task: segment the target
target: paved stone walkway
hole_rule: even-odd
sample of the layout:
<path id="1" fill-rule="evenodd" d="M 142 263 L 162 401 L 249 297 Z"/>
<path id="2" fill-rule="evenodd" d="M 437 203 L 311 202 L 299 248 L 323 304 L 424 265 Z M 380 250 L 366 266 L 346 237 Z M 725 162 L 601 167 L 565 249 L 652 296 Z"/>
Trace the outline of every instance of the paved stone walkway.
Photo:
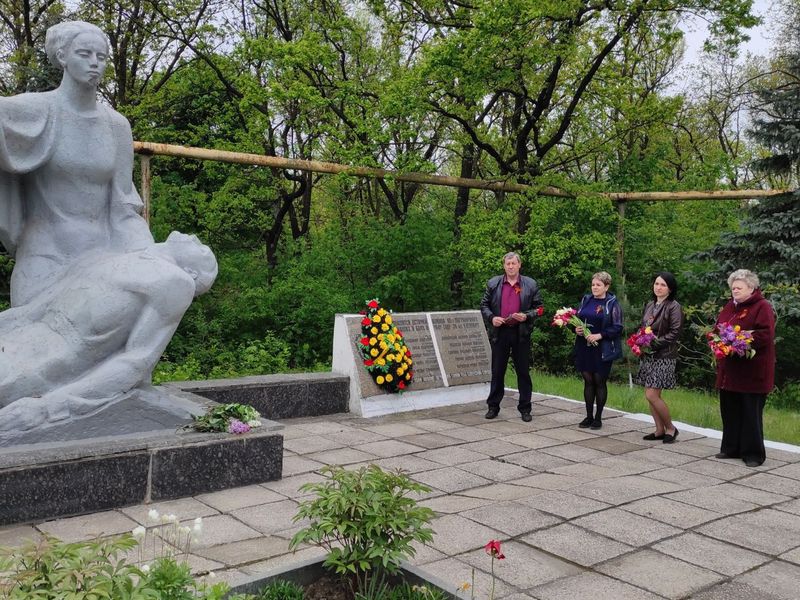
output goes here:
<path id="1" fill-rule="evenodd" d="M 14 545 L 45 532 L 69 541 L 129 531 L 145 520 L 150 507 L 186 520 L 204 517 L 204 534 L 189 560 L 196 573 L 211 571 L 233 583 L 299 559 L 323 555 L 314 547 L 288 553 L 287 542 L 298 527 L 292 523 L 303 483 L 322 479 L 315 471 L 325 464 L 359 465 L 374 463 L 386 468 L 403 468 L 434 490 L 421 501 L 436 512 L 434 543 L 419 548 L 414 562 L 456 588 L 475 574 L 475 598 L 489 598 L 490 560 L 482 548 L 490 539 L 501 539 L 506 560 L 496 562 L 496 598 L 511 600 L 694 598 L 700 600 L 795 600 L 800 598 L 800 454 L 770 449 L 764 466 L 752 470 L 739 461 L 716 460 L 719 441 L 683 431 L 673 446 L 641 440 L 649 425 L 609 410 L 600 431 L 578 429 L 583 406 L 562 399 L 540 396 L 535 398 L 533 423 L 523 423 L 518 417 L 515 400 L 506 397 L 498 420 L 484 420 L 485 405 L 475 403 L 363 420 L 346 414 L 286 421 L 283 480 L 150 505 L 142 505 L 78 517 L 0 529 L 0 545 Z"/>

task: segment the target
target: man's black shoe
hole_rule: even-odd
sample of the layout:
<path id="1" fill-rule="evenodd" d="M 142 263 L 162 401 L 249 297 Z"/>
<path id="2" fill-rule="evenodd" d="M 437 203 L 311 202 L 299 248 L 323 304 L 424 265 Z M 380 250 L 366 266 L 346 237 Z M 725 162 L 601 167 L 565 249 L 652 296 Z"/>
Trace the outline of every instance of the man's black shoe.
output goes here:
<path id="1" fill-rule="evenodd" d="M 579 424 L 579 428 L 588 428 L 592 425 L 593 421 L 593 417 L 586 417 L 586 418 L 582 420 Z"/>
<path id="2" fill-rule="evenodd" d="M 521 420 L 525 422 L 531 422 L 532 420 L 532 416 L 530 412 L 522 412 L 521 415 Z"/>
<path id="3" fill-rule="evenodd" d="M 485 415 L 486 420 L 487 419 L 492 419 L 496 418 L 499 413 L 499 408 L 497 407 L 489 407 Z"/>

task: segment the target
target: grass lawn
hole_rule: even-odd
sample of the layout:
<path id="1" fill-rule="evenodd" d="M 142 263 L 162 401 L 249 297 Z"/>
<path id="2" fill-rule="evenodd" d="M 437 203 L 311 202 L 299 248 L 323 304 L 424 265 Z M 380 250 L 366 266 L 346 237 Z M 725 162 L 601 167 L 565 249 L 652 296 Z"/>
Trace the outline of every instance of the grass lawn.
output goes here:
<path id="1" fill-rule="evenodd" d="M 677 388 L 672 390 L 665 390 L 662 395 L 670 409 L 671 415 L 674 420 L 705 428 L 721 430 L 721 419 L 719 414 L 718 397 L 714 394 L 693 390 Z M 800 445 L 800 413 L 794 411 L 774 409 L 768 405 L 764 412 L 764 427 L 765 439 Z M 555 376 L 540 372 L 532 372 L 534 392 L 555 395 L 577 400 L 583 400 L 583 382 L 578 376 L 572 377 Z M 643 388 L 636 386 L 630 388 L 626 385 L 615 383 L 609 383 L 609 395 L 607 406 L 628 412 L 649 414 L 648 404 L 644 396 Z M 506 378 L 506 386 L 517 388 L 516 375 L 509 369 Z"/>

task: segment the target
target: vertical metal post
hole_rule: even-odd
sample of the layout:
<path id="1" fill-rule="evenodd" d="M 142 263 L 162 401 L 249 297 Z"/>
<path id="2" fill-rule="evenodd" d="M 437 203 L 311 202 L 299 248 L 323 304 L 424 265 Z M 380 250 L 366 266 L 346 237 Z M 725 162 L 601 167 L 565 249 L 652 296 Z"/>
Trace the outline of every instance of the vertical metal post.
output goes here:
<path id="1" fill-rule="evenodd" d="M 144 205 L 143 208 L 143 217 L 148 224 L 150 223 L 151 186 L 151 155 L 140 154 L 141 180 L 141 197 Z"/>

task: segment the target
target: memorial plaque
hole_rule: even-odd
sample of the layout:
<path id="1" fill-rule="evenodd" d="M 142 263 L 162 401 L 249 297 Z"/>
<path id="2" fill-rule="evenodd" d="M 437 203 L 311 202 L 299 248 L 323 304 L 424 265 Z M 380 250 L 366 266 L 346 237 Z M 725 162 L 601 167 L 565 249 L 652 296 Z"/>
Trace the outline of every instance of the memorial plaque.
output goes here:
<path id="1" fill-rule="evenodd" d="M 425 313 L 392 314 L 394 323 L 402 333 L 406 344 L 412 353 L 414 377 L 407 390 L 414 391 L 443 387 L 444 383 L 436 357 L 432 338 Z M 359 384 L 364 398 L 388 393 L 377 386 L 367 369 L 363 367 L 358 340 L 362 337 L 361 326 L 361 317 L 347 317 L 347 331 L 351 340 L 358 371 Z"/>
<path id="2" fill-rule="evenodd" d="M 465 311 L 463 312 L 431 313 L 431 319 L 436 340 L 449 386 L 479 383 L 483 383 L 491 380 L 491 351 L 481 315 L 476 311 Z"/>

